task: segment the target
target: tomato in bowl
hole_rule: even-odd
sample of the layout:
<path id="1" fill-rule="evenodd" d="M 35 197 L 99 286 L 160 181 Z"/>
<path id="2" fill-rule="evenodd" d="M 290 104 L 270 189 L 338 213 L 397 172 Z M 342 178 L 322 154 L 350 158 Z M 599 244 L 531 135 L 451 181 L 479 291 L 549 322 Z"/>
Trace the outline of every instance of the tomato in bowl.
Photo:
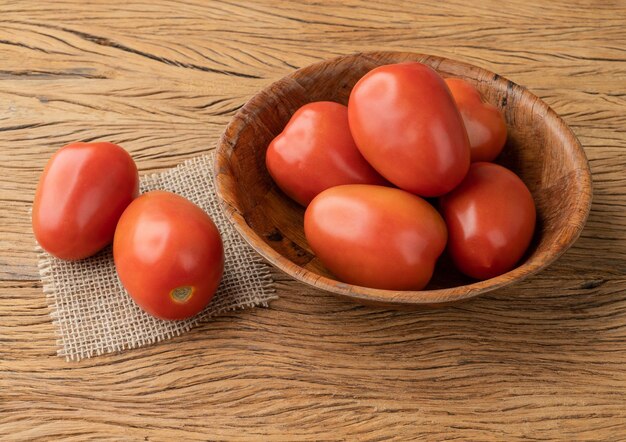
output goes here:
<path id="1" fill-rule="evenodd" d="M 462 62 L 429 55 L 401 52 L 373 52 L 348 55 L 325 61 L 297 70 L 257 93 L 235 115 L 224 132 L 218 144 L 214 173 L 217 189 L 224 211 L 237 230 L 249 244 L 271 263 L 293 277 L 307 284 L 362 303 L 402 308 L 443 305 L 468 299 L 480 294 L 517 282 L 548 266 L 570 247 L 580 235 L 589 211 L 592 196 L 590 170 L 584 151 L 573 133 L 561 118 L 541 100 L 524 88 L 494 73 Z M 502 111 L 507 127 L 507 143 L 495 162 L 515 172 L 531 192 L 536 207 L 537 225 L 528 249 L 515 268 L 501 275 L 478 282 L 456 270 L 445 254 L 435 269 L 433 277 L 423 290 L 387 290 L 364 287 L 339 281 L 321 262 L 307 241 L 304 232 L 304 208 L 287 197 L 273 181 L 265 166 L 265 155 L 269 144 L 283 129 L 296 110 L 308 103 L 319 101 L 332 101 L 346 105 L 355 84 L 375 67 L 416 60 L 433 68 L 444 78 L 461 78 L 476 87 L 485 101 Z"/>

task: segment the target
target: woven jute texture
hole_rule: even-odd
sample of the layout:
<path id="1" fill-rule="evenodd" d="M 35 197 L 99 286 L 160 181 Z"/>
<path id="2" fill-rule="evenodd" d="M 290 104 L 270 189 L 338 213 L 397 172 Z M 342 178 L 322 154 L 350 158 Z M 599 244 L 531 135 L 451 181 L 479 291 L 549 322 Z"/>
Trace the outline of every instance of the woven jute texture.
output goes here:
<path id="1" fill-rule="evenodd" d="M 58 355 L 75 361 L 97 355 L 144 346 L 176 336 L 191 329 L 194 325 L 227 311 L 268 305 L 269 301 L 276 298 L 273 281 L 266 263 L 241 239 L 220 209 L 211 174 L 213 166 L 213 155 L 204 155 L 187 161 L 176 167 L 158 174 L 142 177 L 140 187 L 142 192 L 158 189 L 172 191 L 194 202 L 209 214 L 219 229 L 224 243 L 225 267 L 223 278 L 217 293 L 204 311 L 191 319 L 180 321 L 167 321 L 156 319 L 143 312 L 126 293 L 117 276 L 110 246 L 89 259 L 73 262 L 56 259 L 38 248 L 40 273 L 45 293 L 58 334 Z"/>

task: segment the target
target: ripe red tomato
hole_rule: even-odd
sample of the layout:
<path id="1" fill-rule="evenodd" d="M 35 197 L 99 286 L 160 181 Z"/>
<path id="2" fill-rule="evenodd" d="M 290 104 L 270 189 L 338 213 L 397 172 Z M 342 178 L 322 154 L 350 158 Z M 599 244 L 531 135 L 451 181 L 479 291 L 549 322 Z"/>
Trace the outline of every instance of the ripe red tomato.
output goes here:
<path id="1" fill-rule="evenodd" d="M 447 235 L 445 223 L 437 211 L 424 199 L 399 189 L 369 185 L 344 185 L 329 189 L 319 194 L 311 203 L 305 212 L 304 229 L 308 243 L 322 263 L 342 281 L 366 287 L 397 290 L 419 290 L 425 287 L 432 275 L 436 261 L 445 248 Z"/>
<path id="2" fill-rule="evenodd" d="M 440 199 L 440 204 L 449 232 L 448 248 L 455 264 L 464 274 L 477 279 L 488 279 L 504 273 L 512 269 L 523 255 L 530 243 L 534 232 L 536 216 L 535 207 L 532 195 L 521 179 L 511 171 L 499 165 L 485 162 L 472 163 L 465 180 L 454 190 Z"/>
<path id="3" fill-rule="evenodd" d="M 178 195 L 163 191 L 151 191 L 140 196 L 130 204 L 120 219 L 115 234 L 113 249 L 114 259 L 119 278 L 130 295 L 140 307 L 150 314 L 159 318 L 172 320 L 188 318 L 200 312 L 211 300 L 217 289 L 223 273 L 224 255 L 220 234 L 209 216 L 195 204 Z"/>
<path id="4" fill-rule="evenodd" d="M 351 93 L 348 106 L 349 123 L 352 134 L 359 149 L 368 162 L 384 177 L 402 189 L 426 197 L 438 196 L 448 192 L 461 182 L 469 167 L 470 159 L 469 141 L 460 114 L 444 81 L 432 68 L 420 63 L 411 62 L 378 67 L 369 72 L 357 82 Z"/>
<path id="5" fill-rule="evenodd" d="M 279 187 L 289 196 L 303 206 L 307 206 L 314 197 L 325 189 L 342 184 L 388 184 L 367 162 L 356 147 L 349 128 L 347 107 L 337 103 L 325 101 L 306 104 L 296 111 L 282 132 L 270 143 L 266 155 L 266 165 L 270 174 Z"/>
<path id="6" fill-rule="evenodd" d="M 138 172 L 135 164 L 130 155 L 120 146 L 106 142 L 87 143 L 77 142 L 65 146 L 55 153 L 47 164 L 40 179 L 35 195 L 32 213 L 32 226 L 37 241 L 47 252 L 61 259 L 74 260 L 80 259 L 93 255 L 112 241 L 117 222 L 123 211 L 138 194 Z"/>
<path id="7" fill-rule="evenodd" d="M 507 136 L 506 123 L 502 114 L 497 107 L 483 101 L 477 89 L 472 85 L 460 78 L 449 78 L 445 80 L 455 100 L 464 122 L 469 138 L 471 150 L 471 161 L 493 161 L 503 149 Z"/>

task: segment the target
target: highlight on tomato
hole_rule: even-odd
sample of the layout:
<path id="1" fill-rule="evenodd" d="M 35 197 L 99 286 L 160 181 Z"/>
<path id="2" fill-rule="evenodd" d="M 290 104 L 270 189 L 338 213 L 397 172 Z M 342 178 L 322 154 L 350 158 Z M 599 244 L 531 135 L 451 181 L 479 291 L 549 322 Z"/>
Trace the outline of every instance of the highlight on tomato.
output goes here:
<path id="1" fill-rule="evenodd" d="M 219 231 L 207 213 L 187 199 L 173 193 L 164 191 L 153 191 L 141 195 L 130 204 L 120 219 L 115 234 L 113 248 L 114 262 L 121 282 L 135 302 L 146 312 L 161 319 L 173 320 L 189 318 L 204 309 L 212 299 L 220 283 L 224 266 L 224 251 Z"/>
<path id="2" fill-rule="evenodd" d="M 284 129 L 270 144 L 266 153 L 266 165 L 270 174 L 278 186 L 291 198 L 303 206 L 307 206 L 314 197 L 325 189 L 342 184 L 390 184 L 380 176 L 363 157 L 356 146 L 349 128 L 347 107 L 338 103 L 327 101 L 307 103 L 296 111 Z"/>
<path id="3" fill-rule="evenodd" d="M 63 147 L 54 154 L 46 165 L 39 181 L 34 199 L 32 214 L 32 227 L 36 239 L 42 248 L 57 258 L 69 260 L 76 260 L 88 257 L 98 252 L 112 241 L 117 223 L 124 210 L 138 194 L 139 181 L 137 167 L 129 154 L 121 147 L 115 144 L 106 142 L 76 142 Z"/>
<path id="4" fill-rule="evenodd" d="M 470 145 L 463 121 L 452 96 L 442 77 L 433 68 L 417 62 L 408 62 L 377 67 L 366 74 L 357 82 L 351 92 L 348 105 L 349 126 L 358 148 L 368 162 L 385 178 L 402 189 L 424 197 L 435 197 L 449 192 L 461 182 L 468 170 L 470 162 Z"/>
<path id="5" fill-rule="evenodd" d="M 477 89 L 465 80 L 458 78 L 446 78 L 446 82 L 454 98 L 462 117 L 469 138 L 472 162 L 483 161 L 494 161 L 504 147 L 507 137 L 507 129 L 505 119 L 498 108 L 484 101 Z"/>
<path id="6" fill-rule="evenodd" d="M 304 221 L 305 236 L 310 246 L 322 263 L 341 280 L 348 283 L 372 288 L 396 290 L 421 290 L 431 279 L 436 261 L 445 248 L 447 236 L 446 226 L 440 214 L 425 200 L 411 193 L 395 188 L 371 185 L 344 185 L 328 189 L 318 195 L 306 209 Z"/>
<path id="7" fill-rule="evenodd" d="M 478 162 L 472 164 L 466 177 L 458 187 L 440 199 L 440 207 L 449 231 L 448 249 L 455 264 L 464 274 L 479 280 L 487 279 L 503 274 L 514 268 L 526 251 L 533 236 L 536 220 L 536 210 L 532 195 L 522 180 L 513 172 L 497 164 L 485 162 Z"/>

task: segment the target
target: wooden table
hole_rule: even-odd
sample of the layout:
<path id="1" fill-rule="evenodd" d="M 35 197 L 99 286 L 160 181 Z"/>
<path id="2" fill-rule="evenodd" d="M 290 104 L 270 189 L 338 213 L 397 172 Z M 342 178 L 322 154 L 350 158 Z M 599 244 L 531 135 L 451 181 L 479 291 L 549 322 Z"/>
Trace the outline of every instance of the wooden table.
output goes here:
<path id="1" fill-rule="evenodd" d="M 285 1 L 245 2 L 233 1 L 4 1 L 0 6 L 0 439 L 224 440 L 381 440 L 386 439 L 469 440 L 502 439 L 625 440 L 626 432 L 626 2 L 524 0 L 517 3 L 354 1 L 300 4 Z M 111 140 L 131 151 L 142 173 L 160 170 L 213 148 L 215 141 L 233 114 L 254 92 L 296 68 L 336 55 L 375 49 L 416 51 L 460 59 L 502 74 L 542 97 L 569 123 L 586 149 L 594 176 L 595 196 L 588 224 L 577 244 L 553 266 L 521 284 L 446 310 L 401 313 L 358 306 L 312 290 L 274 271 L 279 297 L 269 308 L 232 312 L 173 340 L 142 349 L 70 363 L 56 356 L 55 336 L 38 275 L 28 214 L 38 176 L 48 157 L 61 146 L 75 140 Z"/>

